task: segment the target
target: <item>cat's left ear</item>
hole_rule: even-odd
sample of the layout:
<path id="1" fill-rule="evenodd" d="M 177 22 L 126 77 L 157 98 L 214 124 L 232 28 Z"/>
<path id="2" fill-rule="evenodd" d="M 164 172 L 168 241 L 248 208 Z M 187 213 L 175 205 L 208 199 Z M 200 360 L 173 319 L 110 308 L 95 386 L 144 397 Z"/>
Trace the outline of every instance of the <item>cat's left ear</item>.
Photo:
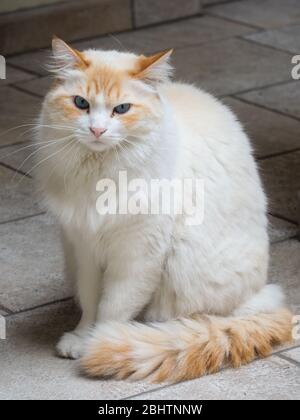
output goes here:
<path id="1" fill-rule="evenodd" d="M 88 63 L 85 59 L 82 53 L 77 50 L 72 48 L 62 40 L 58 37 L 54 36 L 52 40 L 52 50 L 54 59 L 58 70 L 60 69 L 75 68 L 75 67 L 80 68 L 88 67 Z"/>
<path id="2" fill-rule="evenodd" d="M 138 67 L 135 77 L 148 83 L 154 85 L 161 82 L 166 82 L 170 77 L 172 75 L 173 69 L 169 62 L 171 54 L 173 53 L 173 49 L 171 49 L 166 51 L 160 52 L 154 55 L 146 57 L 147 56 L 140 56 L 138 60 Z"/>

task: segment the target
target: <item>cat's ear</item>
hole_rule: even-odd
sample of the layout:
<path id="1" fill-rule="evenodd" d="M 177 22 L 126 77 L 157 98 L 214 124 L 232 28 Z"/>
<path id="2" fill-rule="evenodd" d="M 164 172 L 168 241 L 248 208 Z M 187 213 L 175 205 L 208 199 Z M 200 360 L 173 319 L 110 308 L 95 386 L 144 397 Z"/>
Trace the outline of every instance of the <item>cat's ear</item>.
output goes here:
<path id="1" fill-rule="evenodd" d="M 88 62 L 85 59 L 82 53 L 72 48 L 62 40 L 55 36 L 53 36 L 52 43 L 52 50 L 56 68 L 57 68 L 57 71 L 66 69 L 77 68 L 83 68 L 88 66 Z"/>
<path id="2" fill-rule="evenodd" d="M 135 75 L 135 77 L 148 83 L 154 85 L 158 83 L 167 81 L 172 74 L 173 69 L 169 62 L 173 49 L 169 49 L 171 50 L 163 51 L 151 56 L 140 56 L 138 60 L 138 69 Z"/>

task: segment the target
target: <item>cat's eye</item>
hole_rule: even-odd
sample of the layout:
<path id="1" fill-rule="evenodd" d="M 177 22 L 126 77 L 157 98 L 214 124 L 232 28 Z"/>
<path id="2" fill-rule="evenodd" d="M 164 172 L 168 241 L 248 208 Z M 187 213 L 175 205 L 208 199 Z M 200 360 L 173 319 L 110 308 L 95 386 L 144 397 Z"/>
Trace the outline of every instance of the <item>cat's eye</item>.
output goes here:
<path id="1" fill-rule="evenodd" d="M 77 108 L 84 110 L 88 110 L 89 108 L 89 104 L 87 100 L 80 96 L 75 96 L 74 99 L 74 104 L 75 104 Z"/>
<path id="2" fill-rule="evenodd" d="M 117 106 L 113 109 L 113 113 L 119 114 L 123 114 L 127 112 L 128 112 L 131 107 L 131 104 L 127 103 L 123 103 L 125 104 L 121 104 Z"/>

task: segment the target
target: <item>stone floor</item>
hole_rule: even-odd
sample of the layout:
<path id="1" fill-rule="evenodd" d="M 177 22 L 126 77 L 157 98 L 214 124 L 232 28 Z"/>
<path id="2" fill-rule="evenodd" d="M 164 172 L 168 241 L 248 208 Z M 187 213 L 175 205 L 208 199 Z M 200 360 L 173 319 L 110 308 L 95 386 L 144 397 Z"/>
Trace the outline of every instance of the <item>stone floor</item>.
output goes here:
<path id="1" fill-rule="evenodd" d="M 55 343 L 62 332 L 75 324 L 78 313 L 71 298 L 72 293 L 63 281 L 61 256 L 57 227 L 51 217 L 46 214 L 34 192 L 34 181 L 31 174 L 30 126 L 11 128 L 31 122 L 50 83 L 43 66 L 46 54 L 40 51 L 8 58 L 7 81 L 0 81 L 0 238 L 0 313 L 5 317 L 7 325 L 7 340 L 0 340 L 0 399 L 56 399 L 121 399 L 125 398 L 164 399 L 188 398 L 203 399 L 300 399 L 299 369 L 300 365 L 300 341 L 287 348 L 276 350 L 272 357 L 257 361 L 238 370 L 226 369 L 217 374 L 173 386 L 86 379 L 79 374 L 76 362 L 56 358 L 53 351 Z M 300 52 L 300 0 L 243 0 L 227 1 L 205 0 L 204 15 L 136 31 L 75 43 L 76 47 L 121 48 L 150 53 L 164 48 L 175 47 L 174 61 L 177 78 L 196 83 L 220 97 L 239 115 L 251 137 L 269 200 L 271 251 L 270 280 L 283 286 L 287 293 L 290 304 L 296 313 L 300 314 L 300 243 L 297 239 L 297 204 L 296 193 L 300 188 L 300 83 L 291 78 L 291 57 Z"/>

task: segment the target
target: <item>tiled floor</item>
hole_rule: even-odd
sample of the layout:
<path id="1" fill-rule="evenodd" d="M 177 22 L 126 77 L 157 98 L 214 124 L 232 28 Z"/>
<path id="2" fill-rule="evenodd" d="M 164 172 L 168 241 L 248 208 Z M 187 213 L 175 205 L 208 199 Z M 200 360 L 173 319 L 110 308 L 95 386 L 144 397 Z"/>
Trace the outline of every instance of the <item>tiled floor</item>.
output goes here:
<path id="1" fill-rule="evenodd" d="M 47 54 L 39 51 L 10 58 L 7 82 L 0 81 L 0 267 L 0 314 L 7 319 L 7 340 L 0 340 L 0 399 L 18 398 L 115 399 L 129 398 L 162 399 L 190 398 L 201 399 L 235 398 L 242 399 L 300 399 L 299 369 L 300 365 L 300 342 L 294 343 L 291 348 L 278 349 L 269 359 L 257 361 L 239 370 L 226 369 L 215 375 L 172 386 L 156 386 L 147 384 L 110 381 L 92 381 L 81 376 L 76 363 L 56 358 L 53 351 L 55 343 L 62 332 L 75 324 L 79 314 L 71 300 L 72 290 L 63 280 L 62 264 L 58 229 L 51 217 L 45 214 L 39 199 L 34 193 L 34 180 L 30 176 L 33 149 L 30 145 L 31 128 L 30 123 L 50 82 L 42 65 Z M 174 62 L 178 78 L 196 83 L 219 96 L 237 113 L 251 137 L 269 199 L 271 248 L 270 280 L 284 287 L 290 304 L 296 313 L 300 313 L 300 244 L 297 238 L 297 192 L 300 188 L 300 82 L 291 79 L 291 56 L 300 52 L 300 0 L 239 0 L 229 1 L 205 0 L 206 8 L 203 16 L 93 40 L 76 43 L 76 47 L 124 48 L 144 52 L 150 52 L 175 46 Z"/>

